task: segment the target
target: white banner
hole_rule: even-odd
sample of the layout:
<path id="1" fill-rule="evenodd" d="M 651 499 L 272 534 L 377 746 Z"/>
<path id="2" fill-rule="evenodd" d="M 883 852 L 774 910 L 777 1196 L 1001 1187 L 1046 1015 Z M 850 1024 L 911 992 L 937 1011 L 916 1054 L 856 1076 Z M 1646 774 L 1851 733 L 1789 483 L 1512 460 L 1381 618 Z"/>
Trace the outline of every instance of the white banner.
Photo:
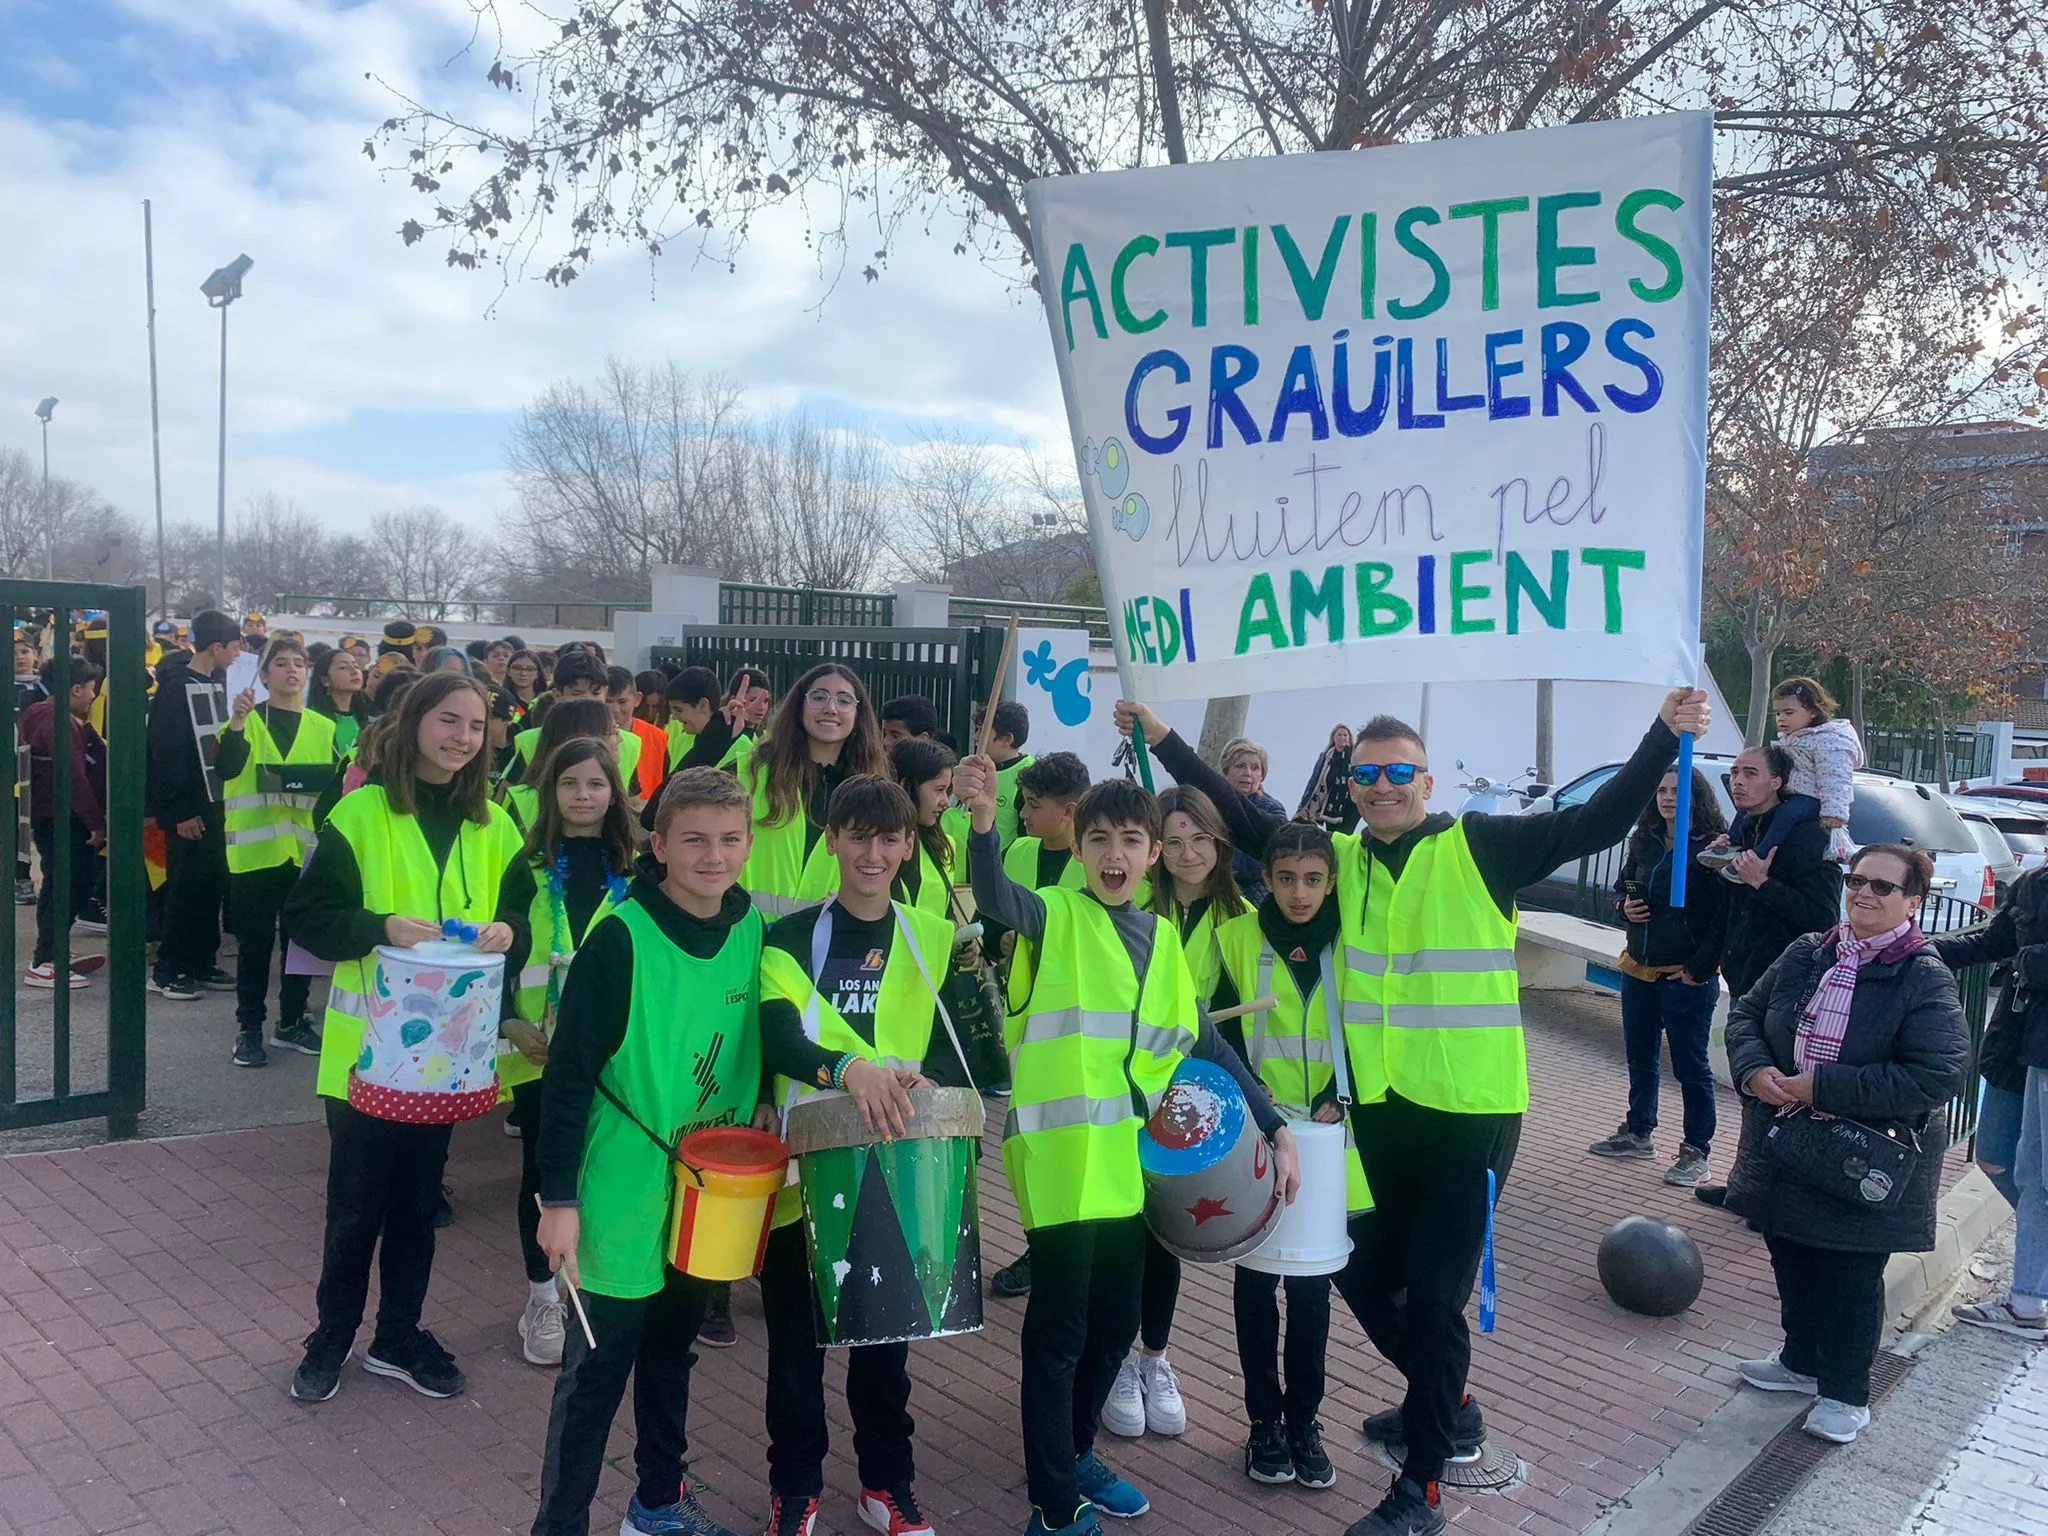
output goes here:
<path id="1" fill-rule="evenodd" d="M 1119 662 L 1135 696 L 1155 701 L 1366 683 L 1547 678 L 1675 683 L 1696 675 L 1703 517 L 1712 117 L 1696 112 L 1395 147 L 1053 178 L 1027 188 L 1037 259 Z"/>

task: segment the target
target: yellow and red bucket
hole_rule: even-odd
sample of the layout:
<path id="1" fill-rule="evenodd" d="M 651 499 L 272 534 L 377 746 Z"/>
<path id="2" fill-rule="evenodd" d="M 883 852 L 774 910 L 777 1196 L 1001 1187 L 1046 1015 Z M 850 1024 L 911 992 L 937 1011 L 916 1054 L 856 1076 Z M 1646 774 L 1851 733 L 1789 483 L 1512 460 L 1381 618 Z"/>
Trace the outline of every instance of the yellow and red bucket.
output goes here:
<path id="1" fill-rule="evenodd" d="M 735 1281 L 759 1273 L 771 1227 L 776 1195 L 785 1183 L 789 1152 L 782 1139 L 748 1127 L 710 1127 L 690 1133 L 677 1143 L 674 1169 L 677 1186 L 672 1219 L 671 1264 L 682 1273 L 708 1281 Z"/>

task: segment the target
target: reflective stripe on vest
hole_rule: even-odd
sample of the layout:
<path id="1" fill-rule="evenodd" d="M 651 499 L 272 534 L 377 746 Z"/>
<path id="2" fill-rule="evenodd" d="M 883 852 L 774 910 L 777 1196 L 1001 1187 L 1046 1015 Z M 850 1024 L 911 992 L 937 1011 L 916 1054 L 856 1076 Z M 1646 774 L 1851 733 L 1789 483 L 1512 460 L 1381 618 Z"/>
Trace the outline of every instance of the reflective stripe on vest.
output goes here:
<path id="1" fill-rule="evenodd" d="M 765 917 L 781 917 L 813 906 L 835 891 L 838 877 L 838 864 L 828 851 L 822 830 L 812 842 L 807 812 L 800 811 L 779 824 L 771 823 L 765 770 L 752 775 L 752 844 L 740 881 Z"/>
<path id="2" fill-rule="evenodd" d="M 517 975 L 512 1010 L 523 1021 L 539 1025 L 551 1035 L 553 1021 L 546 1017 L 547 989 L 554 955 L 572 956 L 599 922 L 617 908 L 607 887 L 580 935 L 556 933 L 546 865 L 535 868 L 536 892 L 527 912 L 531 937 L 530 960 Z M 542 1068 L 529 1061 L 509 1040 L 501 1039 L 499 1054 L 501 1098 L 509 1098 L 511 1087 L 540 1077 Z"/>
<path id="3" fill-rule="evenodd" d="M 1078 1126 L 1117 1127 L 1132 1115 L 1129 1097 L 1091 1098 L 1082 1094 L 1023 1106 L 1013 1106 L 1005 1117 L 1005 1138 Z"/>
<path id="4" fill-rule="evenodd" d="M 334 762 L 334 722 L 316 712 L 302 712 L 289 752 L 280 752 L 269 728 L 266 712 L 258 709 L 246 717 L 242 728 L 248 755 L 241 771 L 223 785 L 223 829 L 228 872 L 239 874 L 302 863 L 316 841 L 312 816 L 319 797 L 314 793 L 260 789 L 264 775 L 285 766 L 331 767 Z"/>

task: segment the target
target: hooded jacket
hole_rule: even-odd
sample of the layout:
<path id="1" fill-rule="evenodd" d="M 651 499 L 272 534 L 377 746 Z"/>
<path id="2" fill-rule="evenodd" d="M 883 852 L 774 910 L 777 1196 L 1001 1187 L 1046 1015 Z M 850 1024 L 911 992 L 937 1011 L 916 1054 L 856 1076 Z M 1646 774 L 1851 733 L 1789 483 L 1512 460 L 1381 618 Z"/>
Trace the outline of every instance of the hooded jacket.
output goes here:
<path id="1" fill-rule="evenodd" d="M 227 698 L 222 671 L 207 677 L 191 671 L 188 657 L 162 665 L 157 676 L 157 686 L 148 714 L 145 804 L 150 814 L 164 830 L 204 814 L 213 803 L 208 790 L 188 694 L 210 689 L 216 697 L 216 715 L 224 722 L 227 715 Z"/>

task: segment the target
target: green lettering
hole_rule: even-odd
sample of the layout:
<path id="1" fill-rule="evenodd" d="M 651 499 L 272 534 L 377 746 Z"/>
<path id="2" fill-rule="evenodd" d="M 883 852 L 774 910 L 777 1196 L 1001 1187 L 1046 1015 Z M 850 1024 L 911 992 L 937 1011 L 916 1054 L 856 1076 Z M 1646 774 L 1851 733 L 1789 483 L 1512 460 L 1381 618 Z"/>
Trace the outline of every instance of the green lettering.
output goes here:
<path id="1" fill-rule="evenodd" d="M 1384 562 L 1358 562 L 1355 568 L 1357 606 L 1360 638 L 1371 638 L 1404 630 L 1413 620 L 1413 607 L 1406 599 L 1389 590 L 1394 577 L 1394 566 Z"/>
<path id="2" fill-rule="evenodd" d="M 1361 282 L 1361 314 L 1363 318 L 1374 318 L 1376 291 L 1376 238 L 1377 214 L 1368 212 L 1361 214 L 1359 218 Z"/>
<path id="3" fill-rule="evenodd" d="M 1311 273 L 1287 226 L 1277 224 L 1272 227 L 1272 234 L 1306 319 L 1313 322 L 1321 319 L 1334 278 L 1343 240 L 1350 223 L 1350 214 L 1337 216 L 1332 226 L 1315 270 Z"/>
<path id="4" fill-rule="evenodd" d="M 1163 599 L 1155 596 L 1150 599 L 1153 610 L 1160 665 L 1171 664 L 1179 655 L 1181 647 L 1181 636 L 1178 616 L 1173 607 Z"/>
<path id="5" fill-rule="evenodd" d="M 1133 659 L 1141 659 L 1150 664 L 1156 664 L 1157 658 L 1152 645 L 1149 631 L 1143 623 L 1143 598 L 1124 603 L 1123 613 L 1126 630 L 1127 650 Z"/>
<path id="6" fill-rule="evenodd" d="M 1328 644 L 1341 644 L 1345 638 L 1343 566 L 1333 565 L 1326 569 L 1319 584 L 1312 583 L 1307 573 L 1298 569 L 1292 571 L 1290 579 L 1290 605 L 1294 645 L 1308 645 L 1306 634 L 1308 621 L 1316 616 L 1324 620 Z"/>
<path id="7" fill-rule="evenodd" d="M 1237 656 L 1246 654 L 1254 638 L 1263 636 L 1274 649 L 1285 649 L 1289 643 L 1279 610 L 1271 575 L 1265 571 L 1252 576 L 1242 605 L 1235 649 Z"/>
<path id="8" fill-rule="evenodd" d="M 1561 194 L 1538 198 L 1536 249 L 1538 307 L 1555 307 L 1598 302 L 1599 292 L 1563 293 L 1557 289 L 1558 272 L 1563 267 L 1595 264 L 1598 252 L 1592 247 L 1560 244 L 1557 219 L 1567 209 L 1597 207 L 1601 201 L 1601 193 L 1588 191 Z"/>
<path id="9" fill-rule="evenodd" d="M 1251 326 L 1259 323 L 1259 226 L 1251 225 L 1244 229 L 1242 260 L 1243 307 L 1244 325 Z"/>
<path id="10" fill-rule="evenodd" d="M 1482 219 L 1482 311 L 1499 309 L 1499 218 L 1503 213 L 1527 212 L 1531 205 L 1528 196 L 1479 201 L 1453 205 L 1449 210 L 1451 220 L 1475 217 Z"/>
<path id="11" fill-rule="evenodd" d="M 1071 318 L 1071 307 L 1079 299 L 1085 299 L 1091 311 L 1094 331 L 1098 339 L 1107 340 L 1107 333 L 1096 287 L 1083 244 L 1076 242 L 1070 246 L 1061 283 L 1061 297 L 1067 344 L 1071 353 L 1075 344 Z"/>
<path id="12" fill-rule="evenodd" d="M 1190 273 L 1190 324 L 1195 328 L 1205 327 L 1207 319 L 1208 254 L 1211 248 L 1235 243 L 1236 233 L 1235 227 L 1170 233 L 1165 237 L 1164 244 L 1167 248 L 1184 247 L 1189 251 Z"/>
<path id="13" fill-rule="evenodd" d="M 1163 306 L 1147 317 L 1139 318 L 1130 309 L 1125 292 L 1125 284 L 1130 266 L 1138 257 L 1155 255 L 1160 248 L 1159 242 L 1148 234 L 1133 237 L 1119 253 L 1112 267 L 1111 284 L 1111 301 L 1112 311 L 1120 327 L 1128 333 L 1141 334 L 1162 325 L 1167 317 Z"/>
<path id="14" fill-rule="evenodd" d="M 1620 587 L 1620 570 L 1644 570 L 1646 566 L 1645 552 L 1641 550 L 1598 548 L 1585 548 L 1580 551 L 1583 564 L 1598 568 L 1602 571 L 1605 633 L 1618 634 L 1623 632 L 1623 612 Z"/>
<path id="15" fill-rule="evenodd" d="M 1441 308 L 1448 299 L 1451 286 L 1450 275 L 1441 257 L 1429 245 L 1413 233 L 1417 224 L 1435 225 L 1442 221 L 1434 208 L 1418 206 L 1404 210 L 1395 220 L 1395 237 L 1398 244 L 1429 267 L 1433 275 L 1431 287 L 1423 299 L 1415 303 L 1396 299 L 1388 301 L 1387 310 L 1391 318 L 1404 321 L 1426 317 Z"/>
<path id="16" fill-rule="evenodd" d="M 1523 556 L 1517 551 L 1507 551 L 1506 558 L 1507 634 L 1520 634 L 1520 607 L 1525 595 L 1548 627 L 1558 630 L 1566 629 L 1569 559 L 1567 551 L 1560 549 L 1551 551 L 1551 576 L 1548 590 L 1540 584 Z"/>
<path id="17" fill-rule="evenodd" d="M 1616 228 L 1623 237 L 1637 244 L 1664 268 L 1665 280 L 1654 288 L 1635 278 L 1630 278 L 1628 286 L 1638 299 L 1650 303 L 1665 302 L 1677 296 L 1683 287 L 1683 268 L 1676 249 L 1663 238 L 1638 227 L 1636 218 L 1644 208 L 1654 206 L 1676 211 L 1684 206 L 1684 199 L 1664 189 L 1646 188 L 1632 192 L 1622 199 L 1616 211 Z"/>
<path id="18" fill-rule="evenodd" d="M 1481 601 L 1491 596 L 1492 587 L 1469 584 L 1464 579 L 1465 566 L 1480 563 L 1491 563 L 1494 554 L 1488 550 L 1453 552 L 1450 557 L 1449 591 L 1451 607 L 1450 631 L 1453 635 L 1492 632 L 1496 622 L 1490 618 L 1466 618 L 1465 603 Z"/>

